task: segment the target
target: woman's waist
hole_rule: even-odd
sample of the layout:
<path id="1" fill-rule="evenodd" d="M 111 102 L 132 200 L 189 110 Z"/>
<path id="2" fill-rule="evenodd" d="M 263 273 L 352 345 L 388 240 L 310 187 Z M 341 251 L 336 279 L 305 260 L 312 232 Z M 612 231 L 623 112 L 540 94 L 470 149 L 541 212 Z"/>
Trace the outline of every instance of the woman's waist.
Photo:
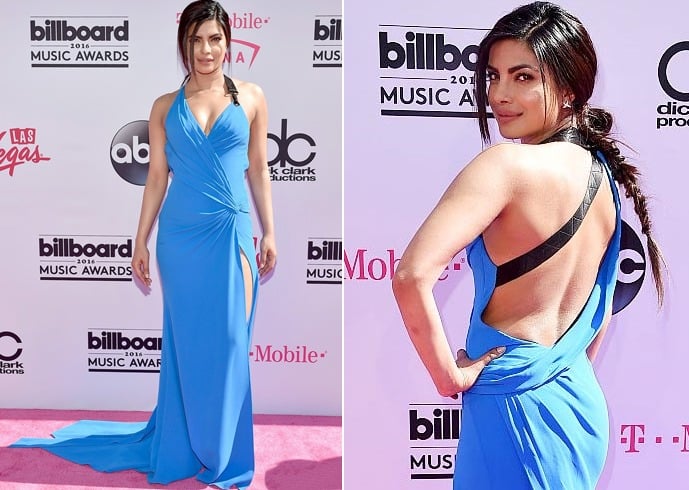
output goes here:
<path id="1" fill-rule="evenodd" d="M 159 219 L 159 226 L 161 230 L 173 227 L 177 229 L 184 228 L 209 227 L 226 226 L 232 223 L 240 227 L 251 227 L 251 221 L 248 209 L 238 209 L 232 206 L 228 206 L 216 203 L 194 203 L 193 205 L 188 202 L 180 202 L 173 200 L 166 199 L 160 212 Z"/>
<path id="2" fill-rule="evenodd" d="M 535 389 L 555 381 L 567 384 L 572 382 L 576 384 L 585 383 L 597 383 L 589 360 L 585 351 L 579 353 L 573 352 L 562 355 L 554 355 L 552 350 L 545 351 L 535 345 L 508 348 L 502 356 L 493 360 L 484 368 L 476 382 L 469 391 L 475 394 L 505 394 L 518 393 Z"/>
<path id="3" fill-rule="evenodd" d="M 488 308 L 478 320 L 486 327 L 495 331 L 507 338 L 530 343 L 536 343 L 548 347 L 553 346 L 563 335 L 572 324 L 573 319 L 548 310 L 523 314 L 517 311 L 511 312 L 500 312 L 496 314 Z"/>
<path id="4" fill-rule="evenodd" d="M 169 140 L 165 148 L 167 159 L 171 167 L 175 168 L 179 167 L 183 167 L 192 169 L 197 168 L 206 168 L 221 167 L 225 169 L 245 171 L 249 166 L 248 149 L 248 145 L 226 145 L 217 143 L 213 145 L 212 152 L 199 151 L 196 147 L 191 148 L 186 146 L 171 146 Z"/>
<path id="5" fill-rule="evenodd" d="M 173 179 L 168 190 L 163 207 L 180 212 L 203 213 L 212 213 L 220 211 L 249 212 L 249 203 L 248 194 L 243 186 L 230 189 L 212 184 L 200 183 L 191 184 L 178 180 Z"/>
<path id="6" fill-rule="evenodd" d="M 595 334 L 595 329 L 588 323 L 576 323 L 562 334 L 555 342 L 543 343 L 529 339 L 517 337 L 496 329 L 484 322 L 477 316 L 473 316 L 466 339 L 466 349 L 469 357 L 473 359 L 479 358 L 492 348 L 502 346 L 506 348 L 503 355 L 491 361 L 483 370 L 477 382 L 477 386 L 494 392 L 508 392 L 525 389 L 544 383 L 577 363 L 583 362 L 588 363 L 586 349 Z"/>

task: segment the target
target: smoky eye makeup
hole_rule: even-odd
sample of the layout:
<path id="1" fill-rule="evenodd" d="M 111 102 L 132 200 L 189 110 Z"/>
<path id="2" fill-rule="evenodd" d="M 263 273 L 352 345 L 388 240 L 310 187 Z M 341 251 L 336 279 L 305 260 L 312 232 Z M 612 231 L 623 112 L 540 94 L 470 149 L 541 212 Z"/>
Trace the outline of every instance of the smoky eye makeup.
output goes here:
<path id="1" fill-rule="evenodd" d="M 523 71 L 516 73 L 514 76 L 515 79 L 519 81 L 530 81 L 535 79 L 535 77 L 532 73 L 524 71 Z"/>

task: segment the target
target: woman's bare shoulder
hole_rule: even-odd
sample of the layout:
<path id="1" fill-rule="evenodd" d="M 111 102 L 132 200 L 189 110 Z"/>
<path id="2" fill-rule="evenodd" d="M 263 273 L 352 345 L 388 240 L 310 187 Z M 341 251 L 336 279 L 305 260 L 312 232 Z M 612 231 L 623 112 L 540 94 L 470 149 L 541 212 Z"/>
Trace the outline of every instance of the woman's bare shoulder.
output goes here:
<path id="1" fill-rule="evenodd" d="M 505 142 L 494 145 L 482 151 L 475 159 L 477 164 L 491 167 L 494 171 L 525 176 L 533 174 L 538 175 L 549 168 L 554 169 L 553 158 L 566 158 L 572 150 L 571 148 L 560 148 L 549 145 L 542 145 L 522 144 Z"/>
<path id="2" fill-rule="evenodd" d="M 157 118 L 163 120 L 166 116 L 175 99 L 179 93 L 182 88 L 173 92 L 167 93 L 162 95 L 155 99 L 151 111 L 151 119 Z"/>
<path id="3" fill-rule="evenodd" d="M 255 83 L 247 81 L 240 80 L 233 78 L 233 80 L 241 96 L 242 95 L 248 95 L 254 98 L 263 98 L 264 96 L 263 91 L 259 85 Z"/>
<path id="4" fill-rule="evenodd" d="M 480 152 L 470 163 L 471 166 L 485 168 L 487 171 L 506 174 L 523 171 L 525 166 L 529 160 L 533 159 L 534 153 L 531 148 L 526 148 L 532 145 L 525 145 L 506 142 L 496 144 L 489 147 Z"/>
<path id="5" fill-rule="evenodd" d="M 158 97 L 154 102 L 153 106 L 154 108 L 159 107 L 162 109 L 165 109 L 165 113 L 172 104 L 182 88 L 179 89 L 172 92 L 166 93 Z"/>

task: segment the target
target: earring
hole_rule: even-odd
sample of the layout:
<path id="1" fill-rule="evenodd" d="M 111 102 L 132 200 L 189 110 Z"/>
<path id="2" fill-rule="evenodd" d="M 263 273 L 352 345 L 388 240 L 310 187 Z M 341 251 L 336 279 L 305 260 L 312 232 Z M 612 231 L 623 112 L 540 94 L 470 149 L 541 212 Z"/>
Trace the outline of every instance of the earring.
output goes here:
<path id="1" fill-rule="evenodd" d="M 570 109 L 572 106 L 571 107 L 571 102 L 569 100 L 565 100 L 562 105 L 562 107 L 566 109 Z"/>

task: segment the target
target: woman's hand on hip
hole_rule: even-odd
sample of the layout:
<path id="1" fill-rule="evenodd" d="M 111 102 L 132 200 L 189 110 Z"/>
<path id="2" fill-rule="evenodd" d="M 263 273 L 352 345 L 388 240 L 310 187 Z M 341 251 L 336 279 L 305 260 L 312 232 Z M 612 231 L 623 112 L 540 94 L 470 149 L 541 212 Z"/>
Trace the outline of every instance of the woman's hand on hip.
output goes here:
<path id="1" fill-rule="evenodd" d="M 448 396 L 454 399 L 458 399 L 458 393 L 466 391 L 472 387 L 475 383 L 485 366 L 495 359 L 501 356 L 506 351 L 505 347 L 496 347 L 491 349 L 483 355 L 474 360 L 470 359 L 464 349 L 457 350 L 456 364 L 459 370 L 457 392 Z"/>

